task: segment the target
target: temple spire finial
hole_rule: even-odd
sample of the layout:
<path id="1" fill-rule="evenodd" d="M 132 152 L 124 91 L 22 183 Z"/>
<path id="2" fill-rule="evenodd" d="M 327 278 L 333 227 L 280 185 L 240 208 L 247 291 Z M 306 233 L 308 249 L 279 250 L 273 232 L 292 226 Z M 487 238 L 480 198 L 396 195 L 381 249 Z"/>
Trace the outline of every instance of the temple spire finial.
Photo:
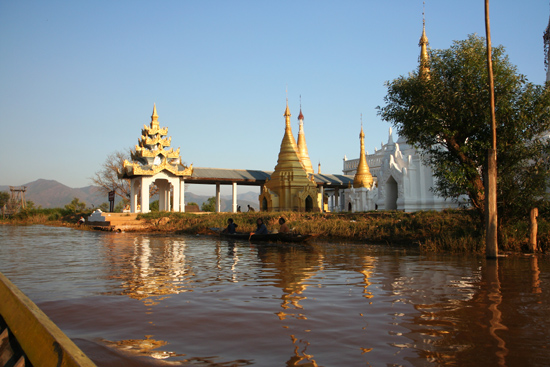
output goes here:
<path id="1" fill-rule="evenodd" d="M 429 68 L 429 64 L 428 66 L 429 61 L 428 48 L 429 43 L 426 35 L 425 24 L 425 2 L 423 2 L 423 10 L 422 14 L 423 18 L 423 28 L 421 37 L 419 41 L 419 46 L 421 47 L 420 58 L 420 74 L 428 76 Z"/>
<path id="2" fill-rule="evenodd" d="M 158 117 L 156 107 L 156 103 L 154 103 L 153 112 L 151 118 L 152 119 L 151 122 L 154 122 L 158 121 Z"/>
<path id="3" fill-rule="evenodd" d="M 371 188 L 373 184 L 373 178 L 370 172 L 366 159 L 366 155 L 364 141 L 364 134 L 362 124 L 362 113 L 361 116 L 361 121 L 360 144 L 360 157 L 359 162 L 353 182 L 353 188 Z"/>
<path id="4" fill-rule="evenodd" d="M 299 123 L 299 129 L 297 143 L 298 155 L 302 164 L 304 168 L 308 174 L 313 174 L 314 172 L 309 155 L 306 142 L 304 129 L 303 125 L 303 121 L 304 117 L 302 113 L 301 106 L 301 95 L 300 98 L 300 113 L 298 117 Z"/>

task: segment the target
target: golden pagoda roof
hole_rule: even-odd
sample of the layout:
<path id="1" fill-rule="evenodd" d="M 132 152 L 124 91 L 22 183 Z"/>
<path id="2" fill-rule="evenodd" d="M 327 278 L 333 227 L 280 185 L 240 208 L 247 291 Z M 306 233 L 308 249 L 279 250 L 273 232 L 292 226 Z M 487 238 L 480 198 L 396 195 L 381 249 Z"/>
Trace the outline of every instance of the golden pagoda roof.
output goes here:
<path id="1" fill-rule="evenodd" d="M 314 173 L 308 151 L 303 126 L 303 120 L 304 118 L 300 107 L 300 114 L 298 118 L 299 120 L 299 128 L 297 144 L 298 151 L 298 155 L 302 164 L 302 165 L 308 174 L 312 174 Z"/>
<path id="2" fill-rule="evenodd" d="M 186 167 L 181 163 L 180 148 L 175 151 L 170 147 L 171 143 L 171 137 L 166 137 L 168 130 L 166 127 L 160 128 L 155 103 L 151 119 L 150 126 L 144 125 L 141 136 L 133 152 L 131 152 L 131 162 L 126 160 L 123 166 L 123 172 L 119 173 L 120 178 L 128 178 L 133 176 L 146 175 L 153 175 L 164 170 L 172 173 L 177 176 L 190 176 L 193 170 L 192 166 Z"/>
<path id="3" fill-rule="evenodd" d="M 425 29 L 425 19 L 423 19 L 423 28 L 421 37 L 419 41 L 419 46 L 421 47 L 420 58 L 420 71 L 421 75 L 424 75 L 428 76 L 428 72 L 430 71 L 428 64 L 429 63 L 428 46 L 429 44 Z"/>
<path id="4" fill-rule="evenodd" d="M 361 125 L 360 140 L 360 158 L 356 173 L 354 178 L 353 185 L 354 188 L 371 188 L 373 184 L 373 178 L 371 174 L 366 160 L 364 142 L 364 135 L 363 128 Z"/>

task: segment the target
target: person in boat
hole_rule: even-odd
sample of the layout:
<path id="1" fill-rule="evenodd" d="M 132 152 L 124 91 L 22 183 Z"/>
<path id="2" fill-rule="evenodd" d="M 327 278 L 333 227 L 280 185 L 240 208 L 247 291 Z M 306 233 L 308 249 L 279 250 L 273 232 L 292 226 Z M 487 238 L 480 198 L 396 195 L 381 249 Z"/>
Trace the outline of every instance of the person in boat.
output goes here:
<path id="1" fill-rule="evenodd" d="M 226 228 L 221 232 L 223 233 L 234 234 L 236 233 L 236 229 L 238 226 L 239 225 L 235 224 L 232 218 L 229 218 L 227 222 L 228 224 Z"/>
<path id="2" fill-rule="evenodd" d="M 269 233 L 266 226 L 261 218 L 258 218 L 257 221 L 257 227 L 256 231 L 251 233 L 251 235 L 255 234 L 260 235 L 268 234 Z"/>
<path id="3" fill-rule="evenodd" d="M 280 227 L 279 229 L 279 233 L 290 233 L 290 230 L 286 224 L 286 220 L 282 217 L 280 218 L 279 219 L 279 223 Z"/>

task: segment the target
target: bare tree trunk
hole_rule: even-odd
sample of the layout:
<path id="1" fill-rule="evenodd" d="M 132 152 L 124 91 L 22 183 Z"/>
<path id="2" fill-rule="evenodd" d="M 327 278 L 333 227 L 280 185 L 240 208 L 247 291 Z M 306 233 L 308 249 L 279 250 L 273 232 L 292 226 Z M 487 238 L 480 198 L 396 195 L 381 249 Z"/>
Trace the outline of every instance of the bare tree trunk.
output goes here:
<path id="1" fill-rule="evenodd" d="M 493 74 L 491 44 L 489 6 L 489 0 L 485 0 L 485 17 L 486 29 L 487 51 L 487 59 L 489 79 L 490 95 L 491 122 L 492 142 L 492 148 L 488 150 L 487 164 L 486 197 L 486 258 L 496 258 L 498 255 L 497 225 L 497 157 L 496 134 L 496 124 Z"/>

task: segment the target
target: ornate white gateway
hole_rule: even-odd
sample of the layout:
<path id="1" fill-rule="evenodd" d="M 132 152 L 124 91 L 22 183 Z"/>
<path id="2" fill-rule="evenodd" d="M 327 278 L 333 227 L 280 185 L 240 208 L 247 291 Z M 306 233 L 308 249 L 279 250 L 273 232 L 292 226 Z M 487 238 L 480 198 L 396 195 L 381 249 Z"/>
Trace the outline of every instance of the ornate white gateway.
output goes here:
<path id="1" fill-rule="evenodd" d="M 131 187 L 130 200 L 130 209 L 132 213 L 140 212 L 145 213 L 149 212 L 150 186 L 154 183 L 159 191 L 159 211 L 184 211 L 184 179 L 191 176 L 194 168 L 185 166 L 181 163 L 180 149 L 174 150 L 170 148 L 171 138 L 167 138 L 168 129 L 159 127 L 158 116 L 154 105 L 150 126 L 144 125 L 141 136 L 131 156 L 132 162 L 125 160 L 123 170 L 119 174 L 119 178 L 129 179 Z"/>

